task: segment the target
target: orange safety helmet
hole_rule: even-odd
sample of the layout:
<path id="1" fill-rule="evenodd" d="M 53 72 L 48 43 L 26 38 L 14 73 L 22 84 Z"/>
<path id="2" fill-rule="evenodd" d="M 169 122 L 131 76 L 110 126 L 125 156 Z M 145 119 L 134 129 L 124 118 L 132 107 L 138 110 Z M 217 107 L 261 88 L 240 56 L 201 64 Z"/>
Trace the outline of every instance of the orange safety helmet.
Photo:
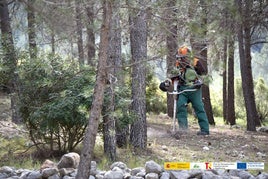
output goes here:
<path id="1" fill-rule="evenodd" d="M 186 64 L 184 63 L 189 63 L 188 60 L 188 58 L 185 58 L 190 55 L 191 52 L 187 46 L 183 46 L 179 48 L 178 48 L 177 52 L 176 57 L 177 58 L 175 66 L 177 67 L 180 66 L 180 63 Z"/>
<path id="2" fill-rule="evenodd" d="M 177 54 L 178 57 L 183 57 L 189 54 L 190 52 L 189 48 L 187 46 L 183 46 L 179 48 Z"/>

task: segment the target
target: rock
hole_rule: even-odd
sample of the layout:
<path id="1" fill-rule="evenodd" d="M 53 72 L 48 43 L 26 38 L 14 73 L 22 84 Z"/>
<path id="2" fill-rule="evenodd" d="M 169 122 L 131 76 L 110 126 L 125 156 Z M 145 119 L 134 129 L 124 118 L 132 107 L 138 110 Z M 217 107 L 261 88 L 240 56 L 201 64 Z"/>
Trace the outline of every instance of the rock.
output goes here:
<path id="1" fill-rule="evenodd" d="M 43 178 L 47 178 L 58 173 L 58 169 L 56 168 L 48 168 L 44 169 L 41 173 Z"/>
<path id="2" fill-rule="evenodd" d="M 146 172 L 144 171 L 142 171 L 136 174 L 137 177 L 140 177 L 144 178 L 146 174 Z"/>
<path id="3" fill-rule="evenodd" d="M 205 146 L 204 145 L 203 150 L 208 151 L 209 151 L 209 147 Z"/>
<path id="4" fill-rule="evenodd" d="M 111 171 L 114 167 L 122 168 L 120 169 L 124 170 L 127 169 L 127 165 L 125 163 L 121 162 L 116 162 L 114 163 L 110 166 Z"/>
<path id="5" fill-rule="evenodd" d="M 161 179 L 169 179 L 170 178 L 170 174 L 167 172 L 162 172 L 160 178 Z"/>
<path id="6" fill-rule="evenodd" d="M 188 179 L 190 177 L 190 173 L 189 175 L 188 171 L 184 170 L 180 171 L 171 171 L 170 174 L 170 179 Z"/>
<path id="7" fill-rule="evenodd" d="M 97 164 L 96 161 L 91 161 L 91 163 L 90 174 L 94 176 L 98 174 L 97 168 Z"/>
<path id="8" fill-rule="evenodd" d="M 14 169 L 8 166 L 4 166 L 0 168 L 0 173 L 4 173 L 8 175 L 14 172 L 13 170 Z"/>
<path id="9" fill-rule="evenodd" d="M 259 174 L 256 178 L 257 179 L 268 179 L 268 173 L 263 173 Z"/>
<path id="10" fill-rule="evenodd" d="M 265 158 L 266 156 L 266 154 L 259 152 L 258 153 L 257 151 L 256 156 L 260 158 Z"/>
<path id="11" fill-rule="evenodd" d="M 144 171 L 145 173 L 145 169 L 142 167 L 136 167 L 138 168 L 133 168 L 130 173 L 131 173 L 132 176 L 136 176 L 137 173 Z"/>
<path id="12" fill-rule="evenodd" d="M 48 177 L 47 179 L 60 179 L 60 176 L 58 174 L 54 174 L 54 175 Z"/>
<path id="13" fill-rule="evenodd" d="M 244 178 L 248 179 L 252 179 L 256 178 L 249 173 L 243 170 L 230 170 L 229 173 L 232 177 L 233 176 L 239 177 L 244 179 Z"/>
<path id="14" fill-rule="evenodd" d="M 32 173 L 31 171 L 27 177 L 27 179 L 42 179 L 42 174 L 38 171 L 32 171 Z"/>
<path id="15" fill-rule="evenodd" d="M 80 161 L 80 155 L 76 153 L 72 152 L 70 153 L 66 153 L 68 154 L 63 155 L 59 162 L 57 166 L 59 168 L 57 169 L 66 168 L 73 168 L 77 169 Z"/>
<path id="16" fill-rule="evenodd" d="M 205 171 L 204 173 L 203 171 L 202 178 L 203 179 L 221 179 L 223 178 L 217 175 L 211 171 Z"/>
<path id="17" fill-rule="evenodd" d="M 268 133 L 268 126 L 263 126 L 261 127 L 260 127 L 256 130 L 259 132 L 263 132 Z"/>
<path id="18" fill-rule="evenodd" d="M 148 173 L 147 175 L 146 173 L 145 179 L 158 179 L 159 177 L 157 173 Z"/>
<path id="19" fill-rule="evenodd" d="M 56 166 L 56 165 L 53 161 L 46 159 L 48 160 L 44 160 L 46 161 L 41 165 L 40 169 L 41 171 L 46 168 L 55 168 Z"/>
<path id="20" fill-rule="evenodd" d="M 61 176 L 65 176 L 75 172 L 75 169 L 73 168 L 63 168 L 59 169 L 59 172 Z"/>
<path id="21" fill-rule="evenodd" d="M 160 174 L 163 170 L 161 166 L 155 162 L 153 161 L 147 161 L 145 164 L 145 172 L 148 173 L 155 173 Z"/>
<path id="22" fill-rule="evenodd" d="M 103 179 L 123 179 L 124 174 L 123 173 L 122 171 L 109 171 L 107 172 L 106 172 Z"/>
<path id="23" fill-rule="evenodd" d="M 61 179 L 75 179 L 75 177 L 65 176 Z"/>

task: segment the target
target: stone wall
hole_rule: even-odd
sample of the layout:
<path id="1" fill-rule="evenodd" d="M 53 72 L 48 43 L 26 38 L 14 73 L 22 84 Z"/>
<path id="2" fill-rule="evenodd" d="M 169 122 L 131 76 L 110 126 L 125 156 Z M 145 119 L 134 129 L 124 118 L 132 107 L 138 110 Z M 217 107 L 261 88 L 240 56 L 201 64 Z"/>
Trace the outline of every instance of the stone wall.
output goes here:
<path id="1" fill-rule="evenodd" d="M 147 161 L 144 166 L 131 169 L 127 167 L 126 163 L 120 162 L 115 162 L 110 166 L 110 170 L 106 171 L 98 170 L 96 161 L 91 161 L 91 175 L 88 179 L 191 179 L 256 179 L 268 179 L 268 174 L 263 172 L 256 176 L 254 176 L 248 172 L 243 170 L 232 170 L 228 171 L 222 170 L 192 170 L 170 171 L 165 171 L 162 166 L 153 161 Z M 55 163 L 49 160 L 47 160 L 44 162 L 39 170 L 19 169 L 13 168 L 15 167 L 4 166 L 0 168 L 0 179 L 75 179 L 80 158 L 79 154 L 75 153 L 69 153 L 64 155 L 58 163 Z"/>

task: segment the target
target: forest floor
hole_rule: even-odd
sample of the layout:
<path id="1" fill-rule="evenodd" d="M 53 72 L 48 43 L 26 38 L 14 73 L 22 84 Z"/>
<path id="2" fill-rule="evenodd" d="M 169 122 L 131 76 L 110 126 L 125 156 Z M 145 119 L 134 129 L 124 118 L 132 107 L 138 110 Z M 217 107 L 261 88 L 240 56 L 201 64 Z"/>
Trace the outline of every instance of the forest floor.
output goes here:
<path id="1" fill-rule="evenodd" d="M 200 130 L 196 119 L 191 119 L 189 122 L 189 132 L 174 136 L 172 132 L 172 119 L 163 114 L 159 115 L 149 115 L 147 118 L 147 140 L 148 145 L 146 150 L 136 151 L 135 152 L 128 147 L 127 149 L 117 149 L 118 160 L 126 163 L 130 168 L 140 166 L 150 159 L 162 164 L 165 162 L 175 161 L 180 162 L 235 162 L 239 161 L 248 162 L 265 162 L 265 172 L 268 172 L 268 133 L 258 132 L 248 132 L 242 127 L 231 127 L 227 125 L 219 124 L 210 127 L 210 136 L 199 136 L 195 134 Z M 25 135 L 26 132 L 20 127 L 10 122 L 10 113 L 6 104 L 8 103 L 8 98 L 0 94 L 0 136 L 8 137 L 21 135 Z M 109 167 L 109 163 L 103 156 L 101 142 L 96 141 L 96 151 L 97 158 L 102 168 L 106 168 Z M 3 149 L 6 146 L 2 146 Z"/>
<path id="2" fill-rule="evenodd" d="M 148 148 L 150 148 L 153 154 L 159 158 L 165 161 L 198 162 L 236 162 L 240 161 L 247 162 L 265 162 L 265 171 L 268 172 L 268 133 L 260 132 L 248 132 L 240 126 L 231 127 L 223 124 L 221 125 L 216 123 L 216 126 L 210 126 L 210 135 L 206 136 L 198 136 L 199 127 L 196 119 L 190 121 L 189 130 L 188 132 L 176 136 L 171 132 L 173 123 L 171 118 L 164 115 L 148 117 Z"/>

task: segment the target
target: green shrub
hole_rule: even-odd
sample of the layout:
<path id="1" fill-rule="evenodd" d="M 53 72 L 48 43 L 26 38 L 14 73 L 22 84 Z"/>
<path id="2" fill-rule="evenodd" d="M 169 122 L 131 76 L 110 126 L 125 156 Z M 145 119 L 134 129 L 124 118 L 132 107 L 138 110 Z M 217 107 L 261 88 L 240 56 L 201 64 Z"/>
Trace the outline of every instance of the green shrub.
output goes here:
<path id="1" fill-rule="evenodd" d="M 91 96 L 93 89 L 94 71 L 89 69 L 82 69 L 79 71 L 76 64 L 71 61 L 65 60 L 58 56 L 48 55 L 43 55 L 42 58 L 32 59 L 27 59 L 23 60 L 19 67 L 19 73 L 21 89 L 20 90 L 20 109 L 21 115 L 26 126 L 29 131 L 30 138 L 36 146 L 38 150 L 45 152 L 48 148 L 53 154 L 53 151 L 59 151 L 63 152 L 73 151 L 76 146 L 82 141 L 87 123 L 88 109 L 90 108 L 92 96 Z"/>

